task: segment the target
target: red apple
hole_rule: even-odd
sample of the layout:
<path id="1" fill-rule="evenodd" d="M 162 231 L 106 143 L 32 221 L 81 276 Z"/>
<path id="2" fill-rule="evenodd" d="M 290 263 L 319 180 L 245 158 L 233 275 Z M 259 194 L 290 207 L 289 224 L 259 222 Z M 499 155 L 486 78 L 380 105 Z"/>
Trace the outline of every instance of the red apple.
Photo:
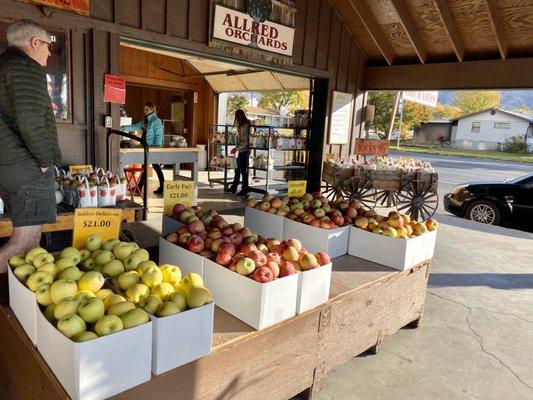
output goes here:
<path id="1" fill-rule="evenodd" d="M 166 236 L 166 240 L 167 240 L 172 243 L 177 244 L 178 242 L 179 237 L 177 233 L 171 233 Z"/>
<path id="2" fill-rule="evenodd" d="M 234 232 L 232 228 L 228 226 L 227 226 L 223 228 L 222 227 L 221 231 L 223 235 L 228 236 L 232 235 Z"/>
<path id="3" fill-rule="evenodd" d="M 229 253 L 231 256 L 232 257 L 236 254 L 236 250 L 232 243 L 223 243 L 219 246 L 218 253 Z"/>
<path id="4" fill-rule="evenodd" d="M 332 221 L 335 225 L 342 226 L 344 223 L 344 219 L 343 217 L 336 214 L 332 216 Z"/>
<path id="5" fill-rule="evenodd" d="M 219 249 L 223 242 L 221 237 L 212 241 L 210 248 L 210 250 L 214 252 L 214 253 L 218 253 Z"/>
<path id="6" fill-rule="evenodd" d="M 257 247 L 252 243 L 248 243 L 241 246 L 240 251 L 241 252 L 246 256 L 248 257 L 251 252 L 257 250 Z"/>
<path id="7" fill-rule="evenodd" d="M 253 232 L 248 228 L 245 227 L 238 232 L 244 237 L 242 238 L 246 238 L 252 236 L 253 236 Z"/>
<path id="8" fill-rule="evenodd" d="M 196 220 L 194 221 L 188 225 L 188 230 L 191 234 L 196 235 L 197 235 L 205 231 L 205 227 L 203 223 L 199 220 Z"/>
<path id="9" fill-rule="evenodd" d="M 188 231 L 188 226 L 182 226 L 184 227 L 180 227 L 177 232 L 179 236 L 180 235 L 181 235 L 190 231 Z"/>
<path id="10" fill-rule="evenodd" d="M 200 236 L 194 235 L 189 238 L 189 239 L 187 243 L 188 250 L 195 253 L 200 253 L 204 248 L 204 242 Z"/>
<path id="11" fill-rule="evenodd" d="M 179 203 L 173 206 L 172 213 L 177 216 L 178 216 L 185 210 L 185 206 L 182 204 Z"/>
<path id="12" fill-rule="evenodd" d="M 281 264 L 281 256 L 277 253 L 268 253 L 267 256 L 267 260 L 269 263 L 272 262 L 278 264 L 278 265 Z"/>
<path id="13" fill-rule="evenodd" d="M 179 236 L 178 241 L 179 243 L 183 245 L 187 245 L 189 239 L 192 235 L 191 233 L 187 232 Z"/>
<path id="14" fill-rule="evenodd" d="M 332 224 L 328 221 L 321 221 L 320 226 L 320 228 L 325 229 L 332 229 Z"/>
<path id="15" fill-rule="evenodd" d="M 252 259 L 257 267 L 261 267 L 266 265 L 268 261 L 266 255 L 262 252 L 258 250 L 254 250 L 247 256 Z"/>
<path id="16" fill-rule="evenodd" d="M 321 266 L 331 263 L 331 258 L 328 253 L 321 251 L 323 252 L 319 252 L 316 254 L 316 258 L 318 262 Z"/>
<path id="17" fill-rule="evenodd" d="M 208 248 L 204 248 L 204 250 L 200 251 L 199 255 L 203 256 L 203 257 L 211 259 L 215 254 L 210 250 Z"/>
<path id="18" fill-rule="evenodd" d="M 266 267 L 268 267 L 272 272 L 275 278 L 279 277 L 280 271 L 280 265 L 277 263 L 273 262 L 269 262 Z"/>
<path id="19" fill-rule="evenodd" d="M 243 225 L 239 223 L 235 223 L 231 225 L 231 229 L 232 228 L 234 232 L 239 232 L 242 228 L 243 230 Z"/>
<path id="20" fill-rule="evenodd" d="M 239 232 L 236 232 L 229 236 L 229 238 L 230 240 L 233 245 L 237 247 L 241 245 L 243 241 L 243 237 L 242 236 Z"/>
<path id="21" fill-rule="evenodd" d="M 353 224 L 353 220 L 350 216 L 346 215 L 342 218 L 344 218 L 344 224 L 342 225 L 346 226 L 351 225 Z"/>
<path id="22" fill-rule="evenodd" d="M 269 268 L 265 266 L 257 268 L 253 276 L 253 279 L 257 281 L 257 282 L 264 283 L 270 282 L 274 280 L 274 276 L 273 271 Z"/>
<path id="23" fill-rule="evenodd" d="M 232 256 L 228 253 L 218 252 L 215 259 L 216 263 L 217 263 L 223 266 L 228 266 L 230 265 L 232 260 Z"/>
<path id="24" fill-rule="evenodd" d="M 266 244 L 269 251 L 272 251 L 275 247 L 281 243 L 279 240 L 271 238 L 269 238 Z"/>
<path id="25" fill-rule="evenodd" d="M 208 237 L 212 239 L 218 239 L 222 237 L 223 235 L 221 231 L 217 228 L 212 228 L 208 233 Z"/>
<path id="26" fill-rule="evenodd" d="M 316 227 L 320 227 L 320 221 L 316 219 L 312 220 L 309 224 L 311 226 Z"/>
<path id="27" fill-rule="evenodd" d="M 283 261 L 280 267 L 280 272 L 279 277 L 283 277 L 291 275 L 297 273 L 297 271 L 293 264 L 291 262 Z"/>
<path id="28" fill-rule="evenodd" d="M 308 214 L 306 215 L 302 218 L 302 222 L 306 224 L 311 224 L 309 223 L 315 219 L 315 218 L 312 214 Z"/>
<path id="29" fill-rule="evenodd" d="M 352 219 L 356 217 L 357 217 L 358 214 L 357 209 L 353 208 L 354 207 L 350 207 L 345 210 L 345 214 L 343 215 L 351 217 Z"/>
<path id="30" fill-rule="evenodd" d="M 301 242 L 297 239 L 293 238 L 286 240 L 287 247 L 293 247 L 299 252 L 302 248 L 303 247 Z"/>
<path id="31" fill-rule="evenodd" d="M 279 198 L 274 198 L 270 201 L 270 205 L 271 207 L 276 209 L 276 210 L 280 208 L 282 204 L 282 200 Z"/>

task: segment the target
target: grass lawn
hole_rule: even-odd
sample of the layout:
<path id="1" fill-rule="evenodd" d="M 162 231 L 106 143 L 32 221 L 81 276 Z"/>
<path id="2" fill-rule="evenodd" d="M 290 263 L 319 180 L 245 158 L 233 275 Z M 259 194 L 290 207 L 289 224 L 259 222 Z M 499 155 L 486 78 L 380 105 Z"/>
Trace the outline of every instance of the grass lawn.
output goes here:
<path id="1" fill-rule="evenodd" d="M 523 163 L 529 163 L 533 164 L 533 153 L 525 154 L 518 154 L 489 150 L 485 151 L 469 150 L 450 148 L 446 147 L 442 148 L 432 148 L 404 146 L 397 147 L 395 146 L 391 146 L 390 150 L 395 151 L 410 152 L 415 153 L 441 155 L 449 155 L 453 156 L 477 158 Z"/>

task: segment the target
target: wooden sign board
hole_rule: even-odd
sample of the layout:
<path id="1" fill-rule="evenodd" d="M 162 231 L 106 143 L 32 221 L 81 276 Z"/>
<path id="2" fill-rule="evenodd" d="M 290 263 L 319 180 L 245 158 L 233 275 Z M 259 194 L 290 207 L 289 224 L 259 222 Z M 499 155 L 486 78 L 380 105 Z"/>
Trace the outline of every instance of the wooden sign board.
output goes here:
<path id="1" fill-rule="evenodd" d="M 104 74 L 104 102 L 108 102 L 118 104 L 125 104 L 126 98 L 126 79 L 122 76 L 118 75 Z"/>
<path id="2" fill-rule="evenodd" d="M 299 198 L 303 196 L 306 192 L 306 188 L 307 182 L 306 180 L 296 180 L 292 181 L 288 181 L 288 197 L 290 198 L 294 197 Z"/>
<path id="3" fill-rule="evenodd" d="M 73 12 L 82 15 L 89 16 L 89 4 L 90 0 L 17 0 L 19 1 L 32 4 L 53 8 L 59 9 L 63 11 Z"/>
<path id="4" fill-rule="evenodd" d="M 377 155 L 375 156 L 385 155 L 389 154 L 390 142 L 387 140 L 362 139 L 361 139 L 356 139 L 355 150 L 356 155 Z"/>
<path id="5" fill-rule="evenodd" d="M 81 208 L 74 211 L 74 222 L 73 239 L 72 244 L 75 248 L 80 249 L 84 248 L 87 237 L 96 233 L 105 241 L 119 238 L 122 218 L 122 210 L 113 208 Z"/>
<path id="6" fill-rule="evenodd" d="M 332 108 L 330 122 L 329 144 L 346 144 L 349 142 L 349 138 L 351 131 L 351 120 L 353 108 L 353 94 L 348 93 L 333 91 Z"/>
<path id="7" fill-rule="evenodd" d="M 164 214 L 168 215 L 172 215 L 172 210 L 175 205 L 181 203 L 186 207 L 190 207 L 195 204 L 194 191 L 195 186 L 193 181 L 189 181 L 182 180 L 178 181 L 166 181 L 164 188 Z"/>
<path id="8" fill-rule="evenodd" d="M 73 165 L 69 166 L 69 172 L 74 175 L 91 173 L 93 172 L 93 168 L 92 165 Z"/>

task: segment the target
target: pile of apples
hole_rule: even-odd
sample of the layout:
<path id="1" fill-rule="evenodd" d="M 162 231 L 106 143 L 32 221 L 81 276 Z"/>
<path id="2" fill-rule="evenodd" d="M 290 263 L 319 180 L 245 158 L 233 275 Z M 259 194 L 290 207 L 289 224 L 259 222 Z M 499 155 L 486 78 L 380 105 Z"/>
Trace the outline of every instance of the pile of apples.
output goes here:
<path id="1" fill-rule="evenodd" d="M 379 215 L 373 210 L 363 210 L 361 215 L 355 218 L 354 226 L 361 229 L 378 234 L 395 238 L 405 239 L 409 239 L 437 229 L 438 225 L 437 221 L 433 219 L 429 219 L 423 222 L 411 221 L 409 216 L 405 214 L 401 214 L 396 211 L 391 211 L 386 217 Z"/>
<path id="2" fill-rule="evenodd" d="M 302 271 L 309 270 L 327 264 L 331 261 L 329 255 L 323 252 L 313 255 L 303 248 L 299 240 L 291 239 L 282 242 L 275 239 L 267 239 L 260 236 L 238 223 L 230 224 L 213 210 L 203 211 L 197 207 L 186 208 L 179 204 L 174 207 L 173 213 L 178 220 L 186 224 L 177 231 L 166 236 L 166 240 L 209 259 L 238 273 L 249 277 L 259 282 L 264 283 Z"/>

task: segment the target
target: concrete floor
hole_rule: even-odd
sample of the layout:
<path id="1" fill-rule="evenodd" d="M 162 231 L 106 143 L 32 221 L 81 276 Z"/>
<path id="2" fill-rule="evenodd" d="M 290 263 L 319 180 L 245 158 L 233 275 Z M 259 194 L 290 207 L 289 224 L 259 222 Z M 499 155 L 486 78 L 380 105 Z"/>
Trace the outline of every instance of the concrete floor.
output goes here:
<path id="1" fill-rule="evenodd" d="M 432 263 L 425 311 L 421 327 L 415 330 L 402 330 L 385 339 L 378 355 L 362 355 L 347 362 L 326 378 L 323 390 L 315 397 L 320 400 L 363 400 L 434 399 L 453 400 L 457 399 L 510 400 L 533 399 L 533 234 L 499 227 L 486 226 L 440 213 L 437 217 L 440 223 L 435 259 Z M 201 182 L 199 203 L 203 208 L 232 209 L 243 205 L 243 201 L 222 192 L 219 187 L 212 188 Z M 151 201 L 149 222 L 135 228 L 143 246 L 155 245 L 160 227 L 162 200 L 155 198 Z M 226 215 L 233 222 L 243 218 L 238 215 Z M 204 183 L 206 178 L 202 172 L 199 179 Z"/>

